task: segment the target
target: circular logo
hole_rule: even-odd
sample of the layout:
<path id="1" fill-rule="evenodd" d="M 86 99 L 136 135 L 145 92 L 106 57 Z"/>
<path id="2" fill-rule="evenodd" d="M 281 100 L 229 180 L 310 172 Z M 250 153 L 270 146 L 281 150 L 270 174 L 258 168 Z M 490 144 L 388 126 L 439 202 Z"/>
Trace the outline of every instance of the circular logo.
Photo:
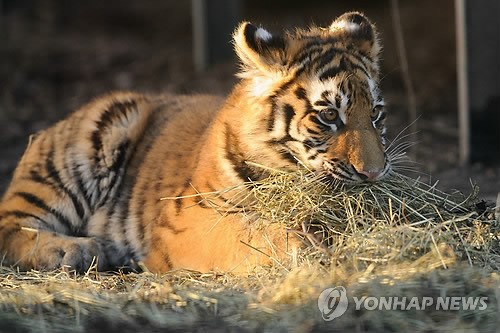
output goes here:
<path id="1" fill-rule="evenodd" d="M 323 320 L 330 321 L 344 314 L 347 309 L 348 303 L 347 295 L 346 290 L 343 286 L 339 286 L 332 288 L 328 288 L 322 291 L 318 298 L 318 307 L 321 313 Z"/>

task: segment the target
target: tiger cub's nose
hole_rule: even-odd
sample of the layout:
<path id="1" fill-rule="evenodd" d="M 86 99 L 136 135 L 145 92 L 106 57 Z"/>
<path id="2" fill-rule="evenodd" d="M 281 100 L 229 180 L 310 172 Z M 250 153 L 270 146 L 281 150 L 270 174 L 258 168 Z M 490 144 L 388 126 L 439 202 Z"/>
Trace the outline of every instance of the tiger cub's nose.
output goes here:
<path id="1" fill-rule="evenodd" d="M 379 169 L 380 170 L 359 170 L 355 169 L 356 172 L 363 182 L 364 181 L 370 181 L 368 182 L 376 181 L 381 175 L 383 170 Z"/>

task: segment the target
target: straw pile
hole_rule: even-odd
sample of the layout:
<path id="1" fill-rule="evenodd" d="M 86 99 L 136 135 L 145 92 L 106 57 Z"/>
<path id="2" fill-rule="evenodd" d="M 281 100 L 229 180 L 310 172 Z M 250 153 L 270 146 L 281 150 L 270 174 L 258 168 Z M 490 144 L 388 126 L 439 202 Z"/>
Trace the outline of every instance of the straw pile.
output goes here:
<path id="1" fill-rule="evenodd" d="M 479 190 L 476 186 L 470 195 L 464 197 L 461 193 L 447 194 L 437 189 L 436 184 L 430 185 L 400 174 L 394 173 L 382 182 L 350 186 L 339 184 L 332 186 L 327 184 L 319 177 L 312 173 L 304 172 L 289 173 L 277 171 L 273 176 L 252 188 L 255 201 L 254 208 L 267 220 L 283 224 L 291 229 L 301 228 L 306 236 L 317 249 L 329 254 L 332 259 L 343 264 L 349 262 L 364 267 L 371 263 L 390 263 L 417 260 L 428 252 L 435 251 L 442 259 L 440 266 L 447 267 L 445 258 L 451 255 L 467 261 L 471 265 L 490 268 L 496 270 L 500 267 L 500 244 L 496 241 L 500 231 L 500 224 L 496 220 L 494 206 L 478 198 Z M 328 248 L 324 248 L 314 238 L 328 242 Z M 312 232 L 317 237 L 309 237 Z"/>
<path id="2" fill-rule="evenodd" d="M 74 332 L 95 331 L 143 332 L 164 330 L 215 331 L 223 327 L 227 331 L 291 331 L 302 332 L 333 331 L 367 331 L 372 332 L 405 331 L 423 332 L 449 330 L 493 331 L 497 324 L 500 278 L 497 273 L 500 263 L 499 222 L 493 207 L 479 199 L 477 189 L 468 197 L 446 194 L 432 186 L 395 173 L 384 182 L 368 185 L 327 185 L 317 176 L 306 171 L 291 173 L 275 171 L 270 178 L 258 183 L 245 184 L 251 188 L 252 211 L 247 214 L 259 213 L 265 220 L 283 224 L 309 241 L 311 246 L 294 255 L 289 262 L 281 262 L 244 277 L 218 273 L 204 274 L 182 271 L 160 275 L 143 274 L 98 273 L 93 270 L 82 276 L 60 271 L 47 273 L 35 272 L 18 272 L 9 268 L 0 268 L 0 331 Z M 377 296 L 433 297 L 442 296 L 487 297 L 487 310 L 438 311 L 356 310 L 351 305 L 343 316 L 330 322 L 323 321 L 317 306 L 317 298 L 323 289 L 342 285 L 348 290 L 348 297 Z"/>

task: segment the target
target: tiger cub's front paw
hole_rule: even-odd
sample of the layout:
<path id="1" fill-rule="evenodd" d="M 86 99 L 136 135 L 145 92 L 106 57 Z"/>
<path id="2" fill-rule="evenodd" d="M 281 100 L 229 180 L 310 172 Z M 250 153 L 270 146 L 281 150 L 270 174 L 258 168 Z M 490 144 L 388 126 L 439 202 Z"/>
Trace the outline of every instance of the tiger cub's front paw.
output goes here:
<path id="1" fill-rule="evenodd" d="M 86 272 L 93 264 L 100 270 L 106 266 L 106 259 L 101 249 L 101 245 L 95 239 L 83 237 L 57 237 L 46 243 L 42 246 L 36 246 L 34 249 L 33 265 L 35 269 L 50 270 L 61 268 L 71 271 L 74 270 L 80 273 Z"/>

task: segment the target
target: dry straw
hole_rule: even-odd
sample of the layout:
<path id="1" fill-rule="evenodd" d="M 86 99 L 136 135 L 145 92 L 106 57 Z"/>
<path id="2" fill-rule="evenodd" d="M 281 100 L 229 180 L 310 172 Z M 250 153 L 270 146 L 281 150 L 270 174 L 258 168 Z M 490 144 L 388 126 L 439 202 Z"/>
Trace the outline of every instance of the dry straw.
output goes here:
<path id="1" fill-rule="evenodd" d="M 330 185 L 312 172 L 300 171 L 295 173 L 277 172 L 262 183 L 252 184 L 252 193 L 255 202 L 254 209 L 267 220 L 283 224 L 291 230 L 302 229 L 302 233 L 314 246 L 318 251 L 328 254 L 330 258 L 343 264 L 347 262 L 360 264 L 364 267 L 372 262 L 377 264 L 417 260 L 433 250 L 443 259 L 440 266 L 446 268 L 445 253 L 441 253 L 443 249 L 472 265 L 498 270 L 500 262 L 500 248 L 497 237 L 500 231 L 500 223 L 496 220 L 493 206 L 478 198 L 479 191 L 476 186 L 468 197 L 459 193 L 447 194 L 437 189 L 436 184 L 430 185 L 394 172 L 385 181 L 372 184 L 346 185 L 342 184 Z"/>
<path id="2" fill-rule="evenodd" d="M 290 260 L 265 267 L 245 277 L 222 273 L 199 274 L 195 272 L 179 271 L 161 275 L 142 274 L 98 273 L 93 269 L 81 276 L 62 271 L 52 272 L 19 272 L 10 268 L 0 268 L 0 330 L 49 332 L 120 331 L 124 332 L 153 331 L 164 329 L 193 330 L 209 330 L 224 326 L 228 331 L 257 330 L 329 331 L 333 328 L 346 331 L 414 331 L 475 329 L 481 331 L 495 328 L 498 308 L 496 301 L 500 283 L 497 271 L 500 264 L 499 223 L 494 214 L 494 209 L 479 199 L 477 189 L 468 197 L 457 194 L 449 195 L 428 184 L 394 173 L 384 182 L 351 186 L 332 184 L 306 170 L 291 173 L 270 170 L 272 175 L 264 181 L 242 185 L 248 190 L 236 198 L 252 203 L 244 213 L 261 216 L 256 223 L 279 223 L 311 245 L 292 255 Z M 316 305 L 317 296 L 325 287 L 345 285 L 350 297 L 367 295 L 440 296 L 488 297 L 488 309 L 483 311 L 434 312 L 426 311 L 354 311 L 351 307 L 344 316 L 328 323 L 322 320 Z M 200 194 L 200 200 L 210 201 L 218 193 Z M 231 207 L 217 207 L 222 213 Z"/>

